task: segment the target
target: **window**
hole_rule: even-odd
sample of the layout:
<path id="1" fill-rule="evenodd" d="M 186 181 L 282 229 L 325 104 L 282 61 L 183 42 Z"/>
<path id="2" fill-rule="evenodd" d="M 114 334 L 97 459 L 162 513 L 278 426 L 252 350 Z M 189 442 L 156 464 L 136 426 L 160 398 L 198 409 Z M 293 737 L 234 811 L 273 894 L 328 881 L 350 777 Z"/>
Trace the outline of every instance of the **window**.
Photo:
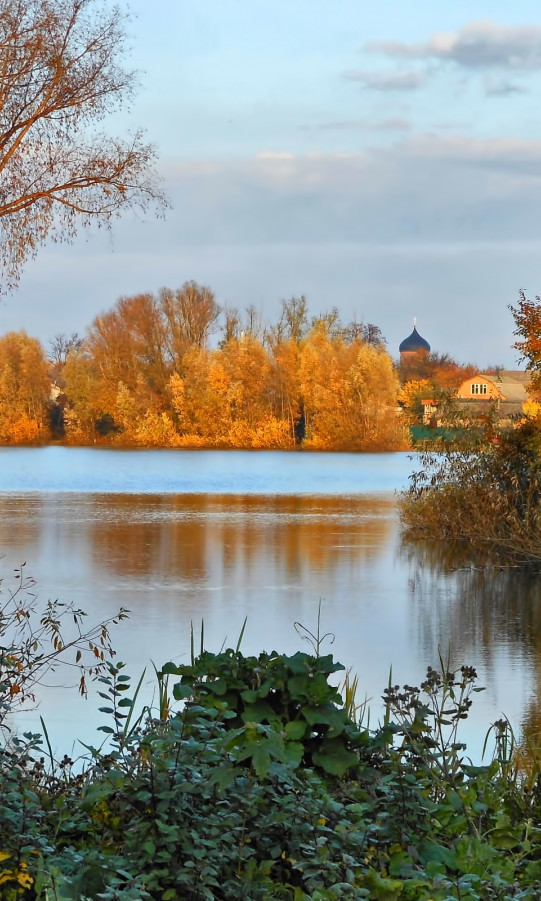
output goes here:
<path id="1" fill-rule="evenodd" d="M 471 395 L 487 395 L 487 383 L 471 383 Z"/>

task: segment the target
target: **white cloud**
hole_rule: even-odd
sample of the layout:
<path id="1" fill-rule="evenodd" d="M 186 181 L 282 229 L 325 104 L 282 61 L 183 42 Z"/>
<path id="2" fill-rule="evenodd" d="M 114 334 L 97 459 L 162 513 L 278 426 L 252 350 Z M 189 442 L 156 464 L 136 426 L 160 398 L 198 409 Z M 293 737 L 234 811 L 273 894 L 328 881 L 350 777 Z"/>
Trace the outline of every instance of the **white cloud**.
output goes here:
<path id="1" fill-rule="evenodd" d="M 367 49 L 395 58 L 448 60 L 466 68 L 498 68 L 512 70 L 532 70 L 541 69 L 541 27 L 532 25 L 518 26 L 501 26 L 489 21 L 468 23 L 455 34 L 435 34 L 425 42 L 416 44 L 393 41 L 373 42 L 367 45 Z"/>

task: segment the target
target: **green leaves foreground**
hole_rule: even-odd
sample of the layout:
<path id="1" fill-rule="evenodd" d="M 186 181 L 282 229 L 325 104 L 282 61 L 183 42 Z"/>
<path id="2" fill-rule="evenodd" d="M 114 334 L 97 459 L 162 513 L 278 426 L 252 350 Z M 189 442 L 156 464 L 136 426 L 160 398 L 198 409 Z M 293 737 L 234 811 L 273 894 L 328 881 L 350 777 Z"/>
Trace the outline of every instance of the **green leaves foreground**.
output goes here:
<path id="1" fill-rule="evenodd" d="M 172 691 L 176 700 L 187 699 L 186 720 L 189 725 L 202 713 L 221 719 L 229 732 L 225 745 L 238 761 L 250 761 L 257 777 L 263 779 L 267 776 L 272 760 L 297 768 L 302 762 L 304 766 L 317 767 L 329 775 L 341 776 L 359 760 L 353 749 L 362 742 L 362 734 L 346 715 L 337 689 L 329 685 L 327 677 L 345 668 L 340 664 L 334 663 L 331 655 L 315 658 L 300 652 L 291 657 L 275 654 L 244 658 L 240 653 L 229 650 L 218 655 L 206 652 L 191 666 L 165 665 L 162 673 L 181 675 L 181 680 Z"/>
<path id="2" fill-rule="evenodd" d="M 159 710 L 136 711 L 140 681 L 133 694 L 122 664 L 109 664 L 101 682 L 108 747 L 89 747 L 84 772 L 77 772 L 69 758 L 59 762 L 41 757 L 40 736 L 26 735 L 0 750 L 0 899 L 119 899 L 154 899 L 192 901 L 372 899 L 379 901 L 482 901 L 539 898 L 541 890 L 541 796 L 537 769 L 518 774 L 509 725 L 503 720 L 492 727 L 495 750 L 488 766 L 471 766 L 458 735 L 459 724 L 468 714 L 477 677 L 472 667 L 429 669 L 421 687 L 387 685 L 384 722 L 373 731 L 349 718 L 338 690 L 328 681 L 344 668 L 329 656 L 264 654 L 246 658 L 237 649 L 215 654 L 204 652 L 188 666 L 166 665 L 157 673 Z M 173 699 L 183 702 L 178 712 L 171 712 L 170 680 Z"/>

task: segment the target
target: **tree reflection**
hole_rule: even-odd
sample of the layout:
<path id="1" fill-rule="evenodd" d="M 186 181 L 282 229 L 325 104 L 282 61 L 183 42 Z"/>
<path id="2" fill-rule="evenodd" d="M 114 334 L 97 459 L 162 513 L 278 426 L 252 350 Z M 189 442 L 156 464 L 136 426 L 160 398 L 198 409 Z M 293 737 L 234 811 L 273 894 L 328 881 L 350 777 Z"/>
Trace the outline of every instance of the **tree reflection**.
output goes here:
<path id="1" fill-rule="evenodd" d="M 515 666 L 530 669 L 535 675 L 536 687 L 523 719 L 524 733 L 541 735 L 541 579 L 541 574 L 537 568 L 487 566 L 477 568 L 471 565 L 467 546 L 450 542 L 402 543 L 400 554 L 409 563 L 409 590 L 423 647 L 432 648 L 435 655 L 439 646 L 445 651 L 450 648 L 454 657 L 463 661 L 481 658 L 492 673 L 499 664 L 502 649 L 508 653 Z"/>
<path id="2" fill-rule="evenodd" d="M 348 561 L 352 565 L 361 560 L 378 555 L 386 545 L 393 520 L 394 503 L 392 499 L 285 496 L 256 496 L 186 495 L 178 496 L 118 495 L 113 497 L 95 496 L 96 511 L 89 519 L 88 535 L 96 564 L 116 574 L 135 578 L 156 576 L 193 582 L 210 579 L 211 573 L 242 573 L 247 579 L 272 568 L 290 579 L 297 579 L 308 569 L 329 572 Z M 100 509 L 114 510 L 114 517 L 101 515 Z"/>
<path id="3" fill-rule="evenodd" d="M 40 540 L 41 530 L 39 519 L 43 504 L 41 496 L 30 495 L 24 499 L 9 496 L 2 498 L 0 506 L 0 551 L 15 545 L 32 548 L 36 546 Z"/>

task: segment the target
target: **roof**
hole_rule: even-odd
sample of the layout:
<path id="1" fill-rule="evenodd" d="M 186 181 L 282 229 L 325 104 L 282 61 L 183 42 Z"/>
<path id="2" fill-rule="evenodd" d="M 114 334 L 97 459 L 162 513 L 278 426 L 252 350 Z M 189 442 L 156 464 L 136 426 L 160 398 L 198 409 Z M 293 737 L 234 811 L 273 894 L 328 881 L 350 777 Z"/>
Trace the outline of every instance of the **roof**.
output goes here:
<path id="1" fill-rule="evenodd" d="M 481 379 L 491 384 L 500 395 L 502 400 L 510 403 L 521 404 L 528 401 L 527 386 L 531 378 L 530 372 L 521 371 L 501 370 L 497 373 L 477 373 L 463 382 L 457 392 L 457 397 L 466 398 L 473 400 L 468 389 L 471 384 Z"/>
<path id="2" fill-rule="evenodd" d="M 399 353 L 410 352 L 414 353 L 422 350 L 430 352 L 430 345 L 417 331 L 416 327 L 415 325 L 412 332 L 407 338 L 403 340 L 399 346 Z"/>

